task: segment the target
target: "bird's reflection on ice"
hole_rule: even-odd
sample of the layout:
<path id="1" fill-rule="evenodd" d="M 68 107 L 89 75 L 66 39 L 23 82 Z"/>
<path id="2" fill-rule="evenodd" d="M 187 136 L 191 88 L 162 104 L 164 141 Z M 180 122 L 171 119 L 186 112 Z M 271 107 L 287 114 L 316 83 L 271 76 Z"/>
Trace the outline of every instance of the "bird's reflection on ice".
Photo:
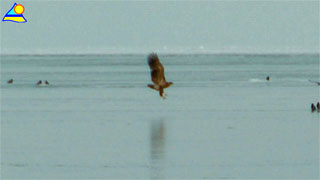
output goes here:
<path id="1" fill-rule="evenodd" d="M 163 118 L 162 118 L 158 120 L 153 120 L 151 121 L 150 142 L 150 146 L 151 166 L 151 178 L 162 179 L 166 177 L 163 177 L 163 173 L 165 161 L 165 151 L 166 131 L 165 124 Z"/>

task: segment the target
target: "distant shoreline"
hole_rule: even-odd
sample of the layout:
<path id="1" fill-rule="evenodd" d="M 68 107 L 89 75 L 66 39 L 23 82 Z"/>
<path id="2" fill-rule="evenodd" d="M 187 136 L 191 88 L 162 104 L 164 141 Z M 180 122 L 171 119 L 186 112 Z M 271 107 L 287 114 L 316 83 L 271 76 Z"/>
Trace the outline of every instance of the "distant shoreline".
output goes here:
<path id="1" fill-rule="evenodd" d="M 242 52 L 244 53 L 239 53 L 235 52 L 235 53 L 230 52 L 214 53 L 215 52 L 209 53 L 178 53 L 180 52 L 172 53 L 163 53 L 159 52 L 158 54 L 164 56 L 215 56 L 319 56 L 320 52 L 316 52 L 312 53 L 311 52 L 291 53 L 279 53 L 275 52 L 265 53 L 248 53 Z M 0 56 L 143 56 L 148 54 L 150 53 L 54 53 L 34 54 L 29 54 L 25 53 L 27 54 L 0 54 Z"/>

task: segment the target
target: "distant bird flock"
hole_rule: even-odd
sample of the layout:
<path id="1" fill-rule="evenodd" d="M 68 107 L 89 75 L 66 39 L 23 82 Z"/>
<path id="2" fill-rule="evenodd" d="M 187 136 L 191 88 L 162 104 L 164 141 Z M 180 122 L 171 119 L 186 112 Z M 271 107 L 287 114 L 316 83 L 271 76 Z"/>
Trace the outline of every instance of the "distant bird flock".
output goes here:
<path id="1" fill-rule="evenodd" d="M 38 87 L 40 85 L 42 85 L 42 81 L 40 79 L 37 83 Z M 49 83 L 46 79 L 45 84 L 45 85 L 49 85 Z"/>
<path id="2" fill-rule="evenodd" d="M 11 79 L 6 82 L 9 84 L 13 84 L 14 81 L 15 80 Z M 42 81 L 40 80 L 35 84 L 38 86 L 42 85 Z M 46 79 L 45 84 L 45 85 L 49 85 L 49 83 Z"/>
<path id="3" fill-rule="evenodd" d="M 174 82 L 167 82 L 165 76 L 165 71 L 163 66 L 160 62 L 158 55 L 156 53 L 153 53 L 149 54 L 147 59 L 151 72 L 151 79 L 154 84 L 148 84 L 148 87 L 157 91 L 159 91 L 159 95 L 164 99 L 168 96 L 166 95 L 168 94 L 164 93 L 164 89 L 169 87 L 174 84 L 172 83 Z M 312 103 L 311 106 L 311 111 L 314 112 L 316 111 L 320 112 L 320 103 L 318 102 L 316 106 Z M 38 86 L 43 85 L 42 80 L 40 80 L 35 84 Z M 11 79 L 6 82 L 9 84 L 13 84 L 14 81 L 15 80 Z M 320 86 L 320 82 L 313 81 L 309 80 L 310 82 L 315 83 Z M 46 79 L 44 83 L 47 87 L 49 84 L 49 83 Z M 270 76 L 266 76 L 266 81 L 270 81 Z"/>

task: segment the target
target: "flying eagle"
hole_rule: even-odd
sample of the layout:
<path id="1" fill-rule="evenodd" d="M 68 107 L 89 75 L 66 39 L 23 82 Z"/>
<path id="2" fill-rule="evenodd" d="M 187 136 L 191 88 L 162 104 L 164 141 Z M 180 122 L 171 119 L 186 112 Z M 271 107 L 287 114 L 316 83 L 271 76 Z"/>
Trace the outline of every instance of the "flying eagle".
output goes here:
<path id="1" fill-rule="evenodd" d="M 148 63 L 150 67 L 151 73 L 151 78 L 154 84 L 148 84 L 148 88 L 149 87 L 158 91 L 159 91 L 160 96 L 164 98 L 166 97 L 166 94 L 164 92 L 164 88 L 167 88 L 173 84 L 173 82 L 167 82 L 165 78 L 164 69 L 164 68 L 160 62 L 160 61 L 157 54 L 153 53 L 151 53 L 148 57 Z"/>

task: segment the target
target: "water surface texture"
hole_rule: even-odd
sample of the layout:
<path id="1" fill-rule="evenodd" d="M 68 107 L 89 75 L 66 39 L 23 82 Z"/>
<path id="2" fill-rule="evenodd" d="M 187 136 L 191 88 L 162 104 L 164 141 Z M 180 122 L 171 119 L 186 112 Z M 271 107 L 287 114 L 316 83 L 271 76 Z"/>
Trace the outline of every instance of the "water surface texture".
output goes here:
<path id="1" fill-rule="evenodd" d="M 149 69 L 145 55 L 55 55 L 53 56 L 1 56 L 1 178 L 37 179 L 50 178 L 146 178 L 212 178 L 216 179 L 241 178 L 319 178 L 319 112 L 311 113 L 310 104 L 319 101 L 319 86 L 307 80 L 319 81 L 319 55 L 158 55 L 165 68 L 167 80 L 175 82 L 173 86 L 165 90 L 168 95 L 166 101 L 160 98 L 158 92 L 148 88 L 146 84 L 151 83 Z M 48 80 L 51 85 L 39 87 L 35 85 L 38 80 Z M 7 80 L 14 78 L 14 84 L 7 84 Z M 267 83 L 266 76 L 270 76 L 271 80 Z"/>

